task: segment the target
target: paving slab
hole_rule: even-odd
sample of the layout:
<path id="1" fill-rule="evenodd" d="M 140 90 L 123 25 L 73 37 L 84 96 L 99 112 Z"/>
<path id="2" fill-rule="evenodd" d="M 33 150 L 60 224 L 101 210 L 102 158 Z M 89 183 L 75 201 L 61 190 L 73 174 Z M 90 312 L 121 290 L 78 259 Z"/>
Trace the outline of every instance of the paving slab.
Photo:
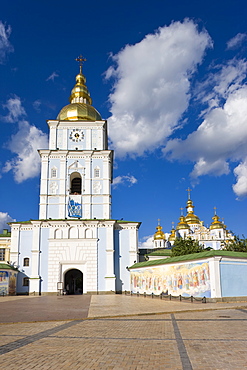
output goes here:
<path id="1" fill-rule="evenodd" d="M 5 370 L 54 369 L 94 369 L 106 369 L 121 370 L 132 369 L 139 370 L 143 369 L 154 370 L 164 369 L 179 370 L 196 370 L 219 369 L 230 370 L 247 369 L 247 302 L 214 303 L 204 304 L 189 304 L 182 302 L 173 302 L 135 296 L 113 295 L 85 296 L 76 296 L 6 297 L 5 301 L 0 298 L 0 349 L 1 369 Z"/>
<path id="2" fill-rule="evenodd" d="M 91 295 L 66 295 L 62 296 L 23 296 L 1 297 L 0 302 L 0 322 L 25 322 L 63 320 L 74 320 L 88 317 L 88 312 L 91 299 Z"/>

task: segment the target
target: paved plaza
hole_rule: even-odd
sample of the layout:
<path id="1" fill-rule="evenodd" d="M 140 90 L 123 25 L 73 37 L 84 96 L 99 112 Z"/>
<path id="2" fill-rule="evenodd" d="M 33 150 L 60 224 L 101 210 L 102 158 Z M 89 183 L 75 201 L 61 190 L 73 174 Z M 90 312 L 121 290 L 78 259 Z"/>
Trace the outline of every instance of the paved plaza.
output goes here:
<path id="1" fill-rule="evenodd" d="M 140 369 L 247 369 L 247 302 L 223 303 L 190 303 L 121 295 L 85 295 L 81 296 L 0 297 L 0 341 L 1 369 Z"/>

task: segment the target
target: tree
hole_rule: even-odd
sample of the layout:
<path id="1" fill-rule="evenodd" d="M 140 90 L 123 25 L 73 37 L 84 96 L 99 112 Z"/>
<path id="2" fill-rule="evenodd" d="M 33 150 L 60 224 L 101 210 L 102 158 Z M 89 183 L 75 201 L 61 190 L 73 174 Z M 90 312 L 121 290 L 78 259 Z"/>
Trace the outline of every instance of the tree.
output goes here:
<path id="1" fill-rule="evenodd" d="M 171 257 L 185 255 L 194 253 L 198 253 L 204 251 L 204 249 L 203 245 L 200 245 L 199 242 L 190 238 L 182 239 L 184 238 L 176 238 L 174 242 L 174 244 L 172 248 Z"/>
<path id="2" fill-rule="evenodd" d="M 222 248 L 223 250 L 239 252 L 247 252 L 247 239 L 243 238 L 241 238 L 238 236 L 234 236 L 234 239 L 228 241 L 224 241 L 223 244 Z"/>

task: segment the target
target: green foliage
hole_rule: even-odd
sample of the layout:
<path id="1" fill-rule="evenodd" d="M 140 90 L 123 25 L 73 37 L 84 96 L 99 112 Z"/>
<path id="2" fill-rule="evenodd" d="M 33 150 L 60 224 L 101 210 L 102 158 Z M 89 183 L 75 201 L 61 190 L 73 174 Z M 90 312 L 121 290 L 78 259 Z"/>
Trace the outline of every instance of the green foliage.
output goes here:
<path id="1" fill-rule="evenodd" d="M 243 238 L 239 238 L 238 236 L 234 236 L 234 239 L 226 242 L 223 242 L 222 249 L 223 250 L 239 252 L 247 252 L 247 239 Z"/>
<path id="2" fill-rule="evenodd" d="M 177 238 L 174 242 L 171 253 L 171 257 L 185 255 L 194 253 L 198 253 L 204 251 L 204 247 L 203 246 L 199 244 L 199 242 L 190 238 L 182 239 L 184 238 Z"/>

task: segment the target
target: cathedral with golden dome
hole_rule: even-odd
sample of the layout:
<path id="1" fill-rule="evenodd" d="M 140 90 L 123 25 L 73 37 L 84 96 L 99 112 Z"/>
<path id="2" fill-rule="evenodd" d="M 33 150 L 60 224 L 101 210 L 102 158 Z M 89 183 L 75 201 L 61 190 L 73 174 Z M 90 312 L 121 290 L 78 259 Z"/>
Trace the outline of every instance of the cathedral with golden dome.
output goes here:
<path id="1" fill-rule="evenodd" d="M 79 72 L 76 76 L 76 82 L 71 92 L 70 103 L 61 109 L 56 119 L 48 120 L 49 132 L 49 148 L 40 148 L 41 168 L 39 214 L 39 219 L 26 221 L 13 222 L 11 226 L 11 241 L 10 258 L 19 268 L 17 283 L 17 294 L 27 294 L 32 291 L 41 294 L 79 294 L 88 293 L 97 294 L 101 292 L 108 293 L 119 292 L 130 289 L 129 274 L 125 267 L 132 264 L 137 260 L 138 235 L 139 222 L 111 219 L 111 208 L 112 202 L 111 189 L 113 166 L 113 151 L 108 149 L 107 123 L 92 105 L 92 100 L 86 84 L 86 79 L 82 71 L 82 66 L 85 59 L 81 56 L 76 59 L 79 63 Z"/>
<path id="2" fill-rule="evenodd" d="M 169 234 L 162 231 L 162 227 L 159 220 L 158 221 L 157 231 L 155 233 L 153 237 L 153 245 L 155 249 L 160 248 L 171 248 L 176 238 L 191 238 L 196 240 L 206 248 L 210 247 L 215 250 L 221 249 L 223 243 L 234 238 L 230 231 L 229 231 L 224 223 L 216 213 L 216 208 L 214 208 L 214 214 L 212 218 L 212 221 L 209 227 L 204 226 L 204 222 L 200 220 L 198 216 L 194 212 L 194 208 L 193 202 L 190 196 L 190 189 L 188 189 L 188 199 L 186 204 L 186 208 L 187 212 L 185 216 L 183 214 L 179 217 L 179 221 L 175 227 L 173 226 Z"/>

